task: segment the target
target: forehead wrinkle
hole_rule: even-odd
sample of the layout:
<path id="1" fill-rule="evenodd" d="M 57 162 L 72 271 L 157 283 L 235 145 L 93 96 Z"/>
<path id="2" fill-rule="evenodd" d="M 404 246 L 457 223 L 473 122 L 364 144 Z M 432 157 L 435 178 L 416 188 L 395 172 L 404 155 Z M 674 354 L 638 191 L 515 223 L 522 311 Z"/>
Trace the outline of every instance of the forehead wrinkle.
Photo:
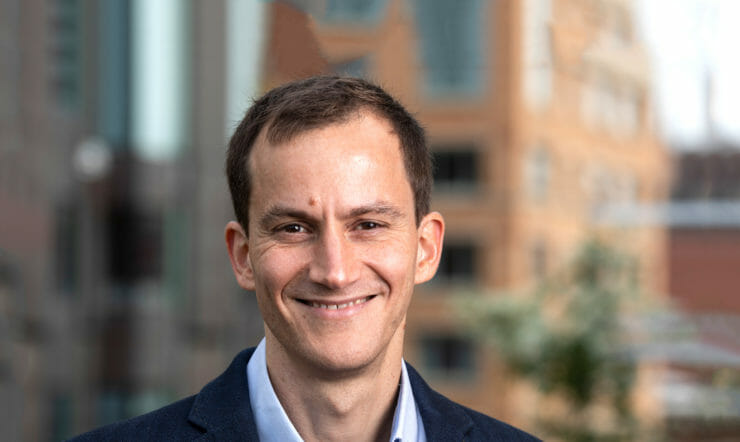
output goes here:
<path id="1" fill-rule="evenodd" d="M 393 204 L 382 201 L 377 202 L 353 208 L 349 211 L 349 217 L 353 218 L 368 214 L 380 214 L 387 215 L 394 219 L 398 219 L 403 218 L 403 212 Z"/>

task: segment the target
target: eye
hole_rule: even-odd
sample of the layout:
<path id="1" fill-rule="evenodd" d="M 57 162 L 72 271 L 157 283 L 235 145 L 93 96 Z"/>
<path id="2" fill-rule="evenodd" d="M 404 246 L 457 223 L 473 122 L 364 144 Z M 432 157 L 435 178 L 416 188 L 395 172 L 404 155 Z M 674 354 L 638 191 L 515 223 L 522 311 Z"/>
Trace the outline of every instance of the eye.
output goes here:
<path id="1" fill-rule="evenodd" d="M 366 221 L 359 223 L 356 228 L 358 230 L 369 230 L 376 229 L 382 226 L 380 225 L 382 224 L 372 221 Z"/>
<path id="2" fill-rule="evenodd" d="M 288 224 L 281 226 L 277 229 L 278 232 L 289 233 L 303 233 L 307 232 L 307 229 L 303 226 L 299 224 L 293 223 L 292 224 Z"/>

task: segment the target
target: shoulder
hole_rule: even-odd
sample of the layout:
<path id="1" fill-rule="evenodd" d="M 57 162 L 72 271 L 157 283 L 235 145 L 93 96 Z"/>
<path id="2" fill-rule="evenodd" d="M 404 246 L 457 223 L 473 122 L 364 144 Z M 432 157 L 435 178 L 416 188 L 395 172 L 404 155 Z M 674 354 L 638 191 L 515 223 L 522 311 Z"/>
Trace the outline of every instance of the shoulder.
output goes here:
<path id="1" fill-rule="evenodd" d="M 105 426 L 71 439 L 75 442 L 100 441 L 176 441 L 197 439 L 207 432 L 212 435 L 243 434 L 252 434 L 252 414 L 246 377 L 246 365 L 254 349 L 252 348 L 238 354 L 224 373 L 209 383 L 196 395 L 188 397 L 146 414 L 130 419 Z M 229 440 L 236 440 L 237 436 L 231 436 Z"/>
<path id="2" fill-rule="evenodd" d="M 81 435 L 70 440 L 74 442 L 99 441 L 130 441 L 159 440 L 163 441 L 191 439 L 201 434 L 189 425 L 184 425 L 187 421 L 188 416 L 196 396 L 191 396 L 149 413 L 130 419 L 105 426 Z"/>
<path id="3" fill-rule="evenodd" d="M 428 441 L 441 440 L 492 441 L 514 441 L 529 442 L 541 440 L 515 427 L 454 402 L 432 389 L 411 366 L 407 364 L 410 379 L 415 399 L 421 415 Z"/>
<path id="4" fill-rule="evenodd" d="M 540 441 L 540 439 L 506 423 L 451 401 L 451 403 L 469 416 L 473 422 L 473 426 L 471 429 L 469 440 L 473 441 L 477 440 L 494 441 L 516 441 L 529 442 Z M 449 401 L 449 399 L 445 398 L 444 399 Z"/>

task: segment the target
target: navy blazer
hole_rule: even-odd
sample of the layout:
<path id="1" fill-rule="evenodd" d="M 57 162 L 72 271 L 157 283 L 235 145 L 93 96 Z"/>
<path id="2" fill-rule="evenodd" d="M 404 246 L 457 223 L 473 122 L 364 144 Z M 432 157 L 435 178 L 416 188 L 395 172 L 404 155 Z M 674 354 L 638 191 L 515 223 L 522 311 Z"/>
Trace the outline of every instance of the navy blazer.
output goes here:
<path id="1" fill-rule="evenodd" d="M 224 373 L 208 384 L 197 394 L 141 416 L 106 426 L 74 438 L 75 442 L 92 441 L 259 441 L 249 397 L 246 366 L 255 348 L 250 348 L 239 353 Z M 411 366 L 407 365 L 409 377 L 415 400 L 419 408 L 428 441 L 537 441 L 538 439 L 511 426 L 453 402 L 431 389 L 421 377 Z"/>

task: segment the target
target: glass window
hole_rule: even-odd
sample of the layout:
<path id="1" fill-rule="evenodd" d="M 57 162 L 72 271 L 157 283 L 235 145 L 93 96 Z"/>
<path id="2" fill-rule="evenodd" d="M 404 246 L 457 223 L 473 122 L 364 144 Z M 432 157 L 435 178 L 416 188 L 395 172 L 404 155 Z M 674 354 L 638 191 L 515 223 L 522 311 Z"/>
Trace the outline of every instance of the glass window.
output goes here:
<path id="1" fill-rule="evenodd" d="M 438 0 L 415 0 L 414 10 L 423 66 L 425 92 L 433 96 L 448 95 L 472 95 L 481 91 L 483 76 L 483 45 L 486 37 L 483 24 L 485 3 L 481 0 L 462 0 L 458 1 Z"/>
<path id="2" fill-rule="evenodd" d="M 457 243 L 451 242 L 444 246 L 438 270 L 434 280 L 443 283 L 452 283 L 467 284 L 475 282 L 476 270 L 476 252 L 473 244 Z"/>
<path id="3" fill-rule="evenodd" d="M 128 206 L 113 209 L 109 216 L 108 227 L 109 272 L 113 281 L 123 284 L 130 284 L 146 279 L 159 279 L 163 274 L 163 218 L 161 213 L 145 213 Z"/>
<path id="4" fill-rule="evenodd" d="M 125 395 L 117 390 L 112 390 L 103 392 L 98 398 L 97 410 L 98 422 L 99 425 L 105 425 L 124 419 L 128 417 L 125 411 Z"/>
<path id="5" fill-rule="evenodd" d="M 550 23 L 551 17 L 551 7 L 550 0 L 526 0 L 524 4 L 523 22 L 524 46 L 523 50 L 524 68 L 524 94 L 529 105 L 536 109 L 545 108 L 550 102 L 552 91 L 552 48 Z"/>
<path id="6" fill-rule="evenodd" d="M 528 155 L 525 165 L 525 187 L 530 198 L 536 202 L 543 202 L 547 199 L 550 182 L 551 169 L 550 160 L 550 155 L 545 147 L 539 146 L 532 150 Z"/>
<path id="7" fill-rule="evenodd" d="M 339 75 L 363 78 L 367 77 L 368 67 L 368 56 L 363 56 L 332 65 L 332 71 Z"/>
<path id="8" fill-rule="evenodd" d="M 642 93 L 639 87 L 629 84 L 623 84 L 603 72 L 596 71 L 587 78 L 581 88 L 581 115 L 584 121 L 593 128 L 604 129 L 614 134 L 626 136 L 634 136 L 642 127 Z"/>
<path id="9" fill-rule="evenodd" d="M 80 80 L 82 64 L 81 55 L 81 30 L 80 9 L 77 0 L 56 0 L 52 6 L 52 15 L 50 19 L 51 33 L 51 88 L 57 103 L 63 108 L 70 110 L 76 110 L 80 104 L 81 84 Z"/>
<path id="10" fill-rule="evenodd" d="M 164 406 L 173 400 L 173 397 L 164 389 L 155 389 L 149 390 L 137 391 L 137 392 L 128 396 L 126 403 L 126 411 L 128 416 L 137 416 L 154 410 Z"/>
<path id="11" fill-rule="evenodd" d="M 230 0 L 226 3 L 225 60 L 226 80 L 223 93 L 225 107 L 224 126 L 225 139 L 229 139 L 235 130 L 236 122 L 240 121 L 244 115 L 246 109 L 252 105 L 249 98 L 260 95 L 262 84 L 262 76 L 263 68 L 266 58 L 267 45 L 266 41 L 270 34 L 268 30 L 271 25 L 268 15 L 274 4 L 264 1 L 252 1 Z M 299 2 L 294 5 L 300 6 Z"/>
<path id="12" fill-rule="evenodd" d="M 21 66 L 24 56 L 21 50 L 21 42 L 23 38 L 21 30 L 23 25 L 20 20 L 21 10 L 21 0 L 4 0 L 0 9 L 0 29 L 3 58 L 0 64 L 0 100 L 0 154 L 18 149 L 23 145 L 21 135 L 23 131 L 21 111 L 26 105 L 21 98 L 22 90 L 21 86 L 23 79 Z M 0 169 L 0 188 L 4 186 L 2 179 L 3 171 Z M 2 161 L 8 164 L 8 158 Z"/>
<path id="13" fill-rule="evenodd" d="M 435 190 L 442 192 L 449 191 L 469 191 L 474 189 L 478 181 L 477 158 L 477 152 L 471 149 L 464 150 L 434 150 L 433 154 L 434 158 L 434 176 Z"/>
<path id="14" fill-rule="evenodd" d="M 184 304 L 183 298 L 188 293 L 190 286 L 188 268 L 188 260 L 191 255 L 190 250 L 190 240 L 192 236 L 191 215 L 187 209 L 170 209 L 165 212 L 163 237 L 164 245 L 163 257 L 164 263 L 164 275 L 166 291 L 173 301 L 173 305 L 180 306 Z"/>
<path id="15" fill-rule="evenodd" d="M 99 3 L 98 52 L 97 56 L 98 64 L 98 72 L 100 84 L 104 86 L 97 89 L 98 95 L 98 131 L 113 149 L 124 149 L 128 140 L 130 101 L 129 74 L 131 69 L 129 44 L 130 40 L 130 2 L 109 1 Z"/>
<path id="16" fill-rule="evenodd" d="M 106 425 L 118 421 L 131 418 L 151 411 L 163 406 L 172 401 L 172 396 L 162 389 L 157 389 L 149 391 L 133 391 L 126 389 L 107 389 L 98 397 L 98 425 Z"/>
<path id="17" fill-rule="evenodd" d="M 78 280 L 79 228 L 79 211 L 75 205 L 65 205 L 57 209 L 55 220 L 55 264 L 56 282 L 58 290 L 62 293 L 67 294 L 73 294 L 77 289 Z"/>
<path id="18" fill-rule="evenodd" d="M 51 400 L 51 428 L 52 440 L 64 440 L 73 436 L 74 434 L 72 429 L 73 415 L 73 401 L 69 394 L 54 394 Z"/>
<path id="19" fill-rule="evenodd" d="M 191 11 L 192 2 L 184 2 L 177 0 L 134 0 L 131 4 L 131 24 L 132 28 L 130 44 L 131 50 L 131 106 L 130 110 L 131 138 L 134 152 L 142 159 L 155 162 L 174 160 L 188 145 L 191 95 L 190 61 Z"/>
<path id="20" fill-rule="evenodd" d="M 535 281 L 544 279 L 547 273 L 547 246 L 542 240 L 538 240 L 531 246 L 530 253 L 530 262 L 531 276 Z"/>
<path id="21" fill-rule="evenodd" d="M 475 363 L 474 351 L 474 347 L 471 340 L 460 336 L 448 335 L 440 336 L 429 336 L 422 338 L 422 349 L 425 368 L 434 374 L 447 377 L 453 377 L 465 376 L 467 380 L 474 372 Z"/>
<path id="22" fill-rule="evenodd" d="M 326 5 L 325 20 L 332 22 L 340 21 L 361 22 L 374 22 L 380 19 L 385 7 L 387 0 L 327 0 Z"/>

